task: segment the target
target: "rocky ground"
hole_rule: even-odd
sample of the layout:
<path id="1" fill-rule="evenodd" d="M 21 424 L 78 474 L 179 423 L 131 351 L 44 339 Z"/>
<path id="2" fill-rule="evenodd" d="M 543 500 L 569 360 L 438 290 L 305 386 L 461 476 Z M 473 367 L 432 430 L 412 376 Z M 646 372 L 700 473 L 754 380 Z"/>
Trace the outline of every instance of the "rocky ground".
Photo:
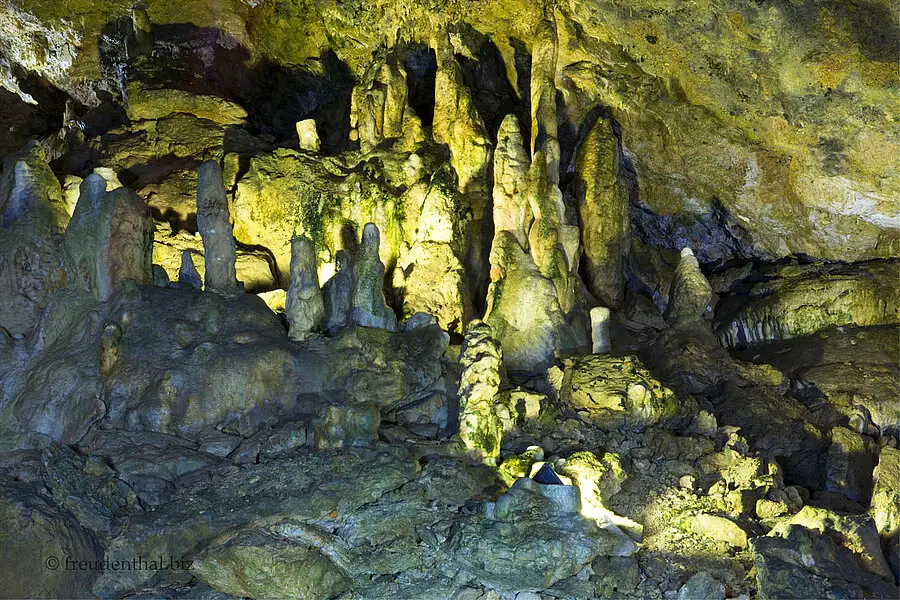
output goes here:
<path id="1" fill-rule="evenodd" d="M 896 196 L 897 129 L 885 109 L 897 91 L 889 50 L 897 34 L 877 3 L 699 3 L 578 1 L 514 6 L 509 2 L 376 4 L 389 26 L 370 19 L 374 7 L 351 2 L 73 3 L 0 1 L 0 124 L 0 597 L 429 599 L 506 600 L 621 598 L 897 598 L 900 573 L 900 349 Z"/>

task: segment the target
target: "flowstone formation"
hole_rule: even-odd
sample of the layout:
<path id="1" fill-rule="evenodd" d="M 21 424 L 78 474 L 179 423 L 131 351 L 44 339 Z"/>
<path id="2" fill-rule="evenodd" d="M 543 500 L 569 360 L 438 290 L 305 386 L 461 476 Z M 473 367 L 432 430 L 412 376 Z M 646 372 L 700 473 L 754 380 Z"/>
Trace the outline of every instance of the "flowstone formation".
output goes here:
<path id="1" fill-rule="evenodd" d="M 897 125 L 887 110 L 897 88 L 893 51 L 900 36 L 883 1 L 767 3 L 568 0 L 557 2 L 400 3 L 389 0 L 143 3 L 0 0 L 0 288 L 0 594 L 12 597 L 561 600 L 826 597 L 895 598 L 900 594 L 900 450 L 898 292 Z"/>

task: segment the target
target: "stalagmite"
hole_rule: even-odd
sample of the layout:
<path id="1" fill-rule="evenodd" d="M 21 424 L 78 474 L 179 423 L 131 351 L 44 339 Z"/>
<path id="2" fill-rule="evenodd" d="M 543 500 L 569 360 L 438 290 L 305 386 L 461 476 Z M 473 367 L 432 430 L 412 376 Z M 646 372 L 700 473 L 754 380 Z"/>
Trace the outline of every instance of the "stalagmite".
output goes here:
<path id="1" fill-rule="evenodd" d="M 687 321 L 699 319 L 706 313 L 712 298 L 712 290 L 710 285 L 700 269 L 699 264 L 691 249 L 686 247 L 681 250 L 681 256 L 672 285 L 669 297 L 669 301 L 664 316 L 666 320 L 670 322 Z"/>
<path id="2" fill-rule="evenodd" d="M 528 243 L 527 232 L 532 216 L 525 194 L 528 183 L 528 175 L 530 160 L 524 145 L 519 123 L 515 115 L 509 114 L 504 119 L 499 129 L 497 146 L 494 156 L 493 218 L 495 231 L 510 231 L 521 247 L 526 248 Z"/>
<path id="3" fill-rule="evenodd" d="M 178 274 L 178 283 L 189 288 L 199 290 L 203 288 L 202 280 L 193 261 L 192 253 L 188 250 L 182 250 L 181 262 Z"/>
<path id="4" fill-rule="evenodd" d="M 205 265 L 205 290 L 227 294 L 241 292 L 241 286 L 236 278 L 236 247 L 222 175 L 218 162 L 210 160 L 201 164 L 198 173 L 197 200 L 197 223 L 203 241 Z"/>
<path id="5" fill-rule="evenodd" d="M 352 323 L 368 327 L 386 329 L 392 331 L 397 331 L 397 318 L 385 301 L 383 290 L 385 268 L 379 256 L 380 234 L 375 223 L 368 223 L 363 228 L 362 241 L 353 268 L 354 274 L 353 291 L 351 297 L 350 319 Z"/>
<path id="6" fill-rule="evenodd" d="M 108 299 L 119 283 L 127 279 L 146 284 L 152 283 L 153 222 L 149 209 L 141 199 L 129 189 L 123 187 L 107 193 L 107 183 L 100 175 L 91 174 L 82 182 L 80 196 L 64 238 L 68 269 L 73 283 L 91 291 L 100 299 Z"/>
<path id="7" fill-rule="evenodd" d="M 0 325 L 14 334 L 27 333 L 35 323 L 42 309 L 53 294 L 66 283 L 66 275 L 63 265 L 62 232 L 68 218 L 61 188 L 47 161 L 46 154 L 39 144 L 31 142 L 18 152 L 11 154 L 4 160 L 0 174 Z"/>
<path id="8" fill-rule="evenodd" d="M 595 307 L 590 310 L 592 334 L 592 353 L 597 354 L 608 353 L 611 349 L 609 335 L 610 313 L 609 308 L 603 307 Z"/>
<path id="9" fill-rule="evenodd" d="M 290 340 L 302 341 L 316 336 L 320 332 L 325 315 L 325 310 L 321 290 L 318 283 L 315 246 L 312 240 L 303 235 L 292 239 L 291 280 L 287 295 L 285 311 L 288 322 Z"/>
<path id="10" fill-rule="evenodd" d="M 531 138 L 531 147 L 533 160 L 539 156 L 544 161 L 549 182 L 554 185 L 559 185 L 560 149 L 558 135 L 555 80 L 558 50 L 558 39 L 555 20 L 552 13 L 543 17 L 535 30 L 531 70 L 531 111 L 532 115 Z"/>
<path id="11" fill-rule="evenodd" d="M 344 250 L 340 250 L 335 254 L 336 268 L 335 274 L 323 285 L 323 300 L 325 320 L 324 329 L 328 335 L 333 335 L 348 325 L 348 321 L 354 284 L 354 269 L 348 253 Z"/>
<path id="12" fill-rule="evenodd" d="M 601 303 L 612 308 L 620 308 L 624 299 L 625 285 L 623 265 L 630 238 L 627 196 L 618 171 L 619 156 L 618 143 L 606 121 L 600 118 L 591 128 L 577 154 L 575 170 L 575 191 L 581 228 L 581 242 L 584 252 L 583 257 L 588 288 Z"/>
<path id="13" fill-rule="evenodd" d="M 500 345 L 494 337 L 490 326 L 479 320 L 472 320 L 467 327 L 460 355 L 460 372 L 459 392 L 460 402 L 459 437 L 468 449 L 478 453 L 487 464 L 495 464 L 500 452 L 500 444 L 502 433 L 502 423 L 496 411 L 495 397 L 498 393 L 502 378 L 502 355 Z"/>

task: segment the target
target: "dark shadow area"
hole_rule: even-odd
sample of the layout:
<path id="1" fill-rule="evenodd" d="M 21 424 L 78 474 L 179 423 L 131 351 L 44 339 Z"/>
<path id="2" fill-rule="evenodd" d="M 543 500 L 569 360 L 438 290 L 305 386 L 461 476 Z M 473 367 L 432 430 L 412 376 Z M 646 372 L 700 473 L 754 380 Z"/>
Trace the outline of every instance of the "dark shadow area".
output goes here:
<path id="1" fill-rule="evenodd" d="M 758 252 L 754 250 L 745 230 L 718 198 L 714 198 L 710 212 L 696 217 L 691 215 L 658 215 L 643 204 L 630 204 L 629 213 L 632 235 L 644 244 L 653 247 L 679 251 L 685 247 L 691 247 L 705 271 L 713 270 L 732 260 L 752 260 L 759 257 Z"/>
<path id="2" fill-rule="evenodd" d="M 516 89 L 518 96 L 521 100 L 517 115 L 520 121 L 521 130 L 526 149 L 530 152 L 531 123 L 530 112 L 531 108 L 530 97 L 530 83 L 532 60 L 532 56 L 524 41 L 511 37 L 509 41 L 514 51 L 514 67 L 517 76 Z"/>
<path id="3" fill-rule="evenodd" d="M 268 134 L 279 140 L 293 141 L 296 136 L 295 122 L 311 118 L 316 119 L 324 153 L 342 151 L 349 134 L 349 101 L 354 79 L 346 65 L 332 52 L 328 51 L 302 65 L 280 65 L 254 55 L 237 40 L 216 28 L 198 27 L 189 23 L 152 25 L 153 46 L 149 53 L 135 54 L 130 18 L 122 18 L 106 27 L 100 43 L 102 62 L 109 71 L 116 73 L 124 93 L 129 83 L 136 82 L 145 88 L 176 89 L 196 94 L 216 96 L 239 103 L 248 113 L 246 129 L 255 134 Z"/>
<path id="4" fill-rule="evenodd" d="M 485 125 L 492 142 L 496 144 L 497 134 L 502 121 L 507 114 L 514 113 L 521 119 L 521 104 L 515 89 L 509 80 L 502 55 L 490 37 L 477 31 L 469 25 L 464 24 L 459 26 L 465 30 L 461 34 L 468 38 L 476 40 L 477 59 L 458 54 L 456 58 L 460 65 L 465 86 L 469 89 L 474 106 Z"/>
<path id="5" fill-rule="evenodd" d="M 434 119 L 435 93 L 435 81 L 437 70 L 437 62 L 434 50 L 424 45 L 411 45 L 406 50 L 404 65 L 407 74 L 408 102 L 425 127 L 431 127 Z"/>

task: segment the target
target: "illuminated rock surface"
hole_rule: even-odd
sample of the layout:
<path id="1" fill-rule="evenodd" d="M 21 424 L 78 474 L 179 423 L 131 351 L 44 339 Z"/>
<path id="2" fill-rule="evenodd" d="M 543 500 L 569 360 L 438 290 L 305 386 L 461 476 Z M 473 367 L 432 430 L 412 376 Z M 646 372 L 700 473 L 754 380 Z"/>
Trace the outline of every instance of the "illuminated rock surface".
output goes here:
<path id="1" fill-rule="evenodd" d="M 526 600 L 837 597 L 898 597 L 898 385 L 900 131 L 891 110 L 898 98 L 896 19 L 887 1 L 746 3 L 729 0 L 565 0 L 558 2 L 241 1 L 0 0 L 0 324 L 0 594 L 26 597 L 251 598 Z"/>

